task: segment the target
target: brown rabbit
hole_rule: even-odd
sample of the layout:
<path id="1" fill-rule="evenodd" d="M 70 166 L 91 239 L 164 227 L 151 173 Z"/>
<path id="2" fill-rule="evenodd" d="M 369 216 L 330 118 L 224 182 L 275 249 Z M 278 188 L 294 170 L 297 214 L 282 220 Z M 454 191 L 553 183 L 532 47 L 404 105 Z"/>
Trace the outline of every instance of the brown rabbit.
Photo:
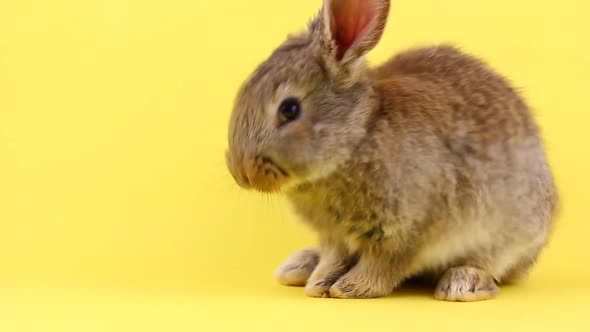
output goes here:
<path id="1" fill-rule="evenodd" d="M 497 283 L 516 280 L 525 275 L 546 243 L 550 232 L 557 198 L 551 172 L 547 164 L 539 131 L 526 105 L 509 83 L 481 61 L 450 46 L 431 47 L 407 51 L 374 68 L 367 68 L 363 56 L 376 45 L 383 32 L 389 10 L 389 0 L 325 0 L 323 9 L 305 32 L 290 37 L 256 70 L 239 92 L 231 120 L 227 160 L 230 171 L 240 186 L 266 192 L 285 192 L 298 214 L 319 234 L 319 247 L 299 250 L 276 271 L 276 278 L 284 285 L 305 285 L 305 293 L 313 297 L 366 298 L 389 295 L 402 281 L 412 277 L 426 277 L 438 280 L 434 294 L 437 299 L 455 301 L 475 301 L 493 297 L 498 291 Z"/>

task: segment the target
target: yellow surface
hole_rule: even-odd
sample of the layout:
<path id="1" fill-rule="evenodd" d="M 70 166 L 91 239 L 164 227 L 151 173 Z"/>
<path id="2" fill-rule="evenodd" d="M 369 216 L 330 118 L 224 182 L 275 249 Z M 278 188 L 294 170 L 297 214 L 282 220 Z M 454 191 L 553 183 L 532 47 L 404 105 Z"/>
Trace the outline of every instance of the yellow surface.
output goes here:
<path id="1" fill-rule="evenodd" d="M 541 124 L 564 203 L 554 238 L 528 282 L 504 289 L 496 300 L 469 304 L 445 303 L 432 300 L 428 291 L 405 289 L 385 299 L 353 301 L 305 298 L 301 289 L 277 286 L 271 278 L 272 271 L 293 249 L 313 243 L 313 236 L 293 219 L 280 198 L 240 191 L 226 171 L 224 160 L 228 120 L 234 95 L 243 80 L 288 33 L 303 27 L 322 2 L 318 0 L 271 1 L 135 0 L 70 1 L 0 0 L 0 331 L 278 331 L 343 330 L 372 331 L 466 330 L 491 331 L 503 330 L 590 331 L 590 145 L 590 2 L 586 0 L 538 1 L 396 0 L 382 44 L 368 57 L 371 62 L 382 61 L 397 50 L 426 43 L 451 41 L 486 59 L 523 89 Z"/>

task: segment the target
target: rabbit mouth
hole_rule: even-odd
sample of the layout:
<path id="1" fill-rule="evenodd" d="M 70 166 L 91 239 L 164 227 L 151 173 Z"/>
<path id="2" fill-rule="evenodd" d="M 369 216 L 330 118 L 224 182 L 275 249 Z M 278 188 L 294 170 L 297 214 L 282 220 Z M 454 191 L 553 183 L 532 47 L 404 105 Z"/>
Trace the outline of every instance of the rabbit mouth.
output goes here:
<path id="1" fill-rule="evenodd" d="M 257 156 L 252 158 L 245 157 L 241 163 L 230 165 L 231 172 L 237 184 L 246 189 L 253 189 L 262 192 L 279 192 L 281 188 L 289 178 L 289 173 L 272 159 L 266 156 Z"/>

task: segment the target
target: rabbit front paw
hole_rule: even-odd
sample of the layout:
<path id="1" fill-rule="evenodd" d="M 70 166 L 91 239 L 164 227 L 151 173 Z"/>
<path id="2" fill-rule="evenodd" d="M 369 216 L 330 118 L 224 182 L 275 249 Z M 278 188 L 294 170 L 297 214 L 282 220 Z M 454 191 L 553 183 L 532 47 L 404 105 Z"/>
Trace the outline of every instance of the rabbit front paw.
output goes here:
<path id="1" fill-rule="evenodd" d="M 328 257 L 320 259 L 320 262 L 308 280 L 305 289 L 306 296 L 315 297 L 329 297 L 329 292 L 332 285 L 343 275 L 350 269 L 350 261 L 345 257 Z"/>
<path id="2" fill-rule="evenodd" d="M 288 286 L 304 286 L 318 263 L 320 258 L 320 253 L 319 248 L 312 247 L 310 248 L 304 248 L 297 251 L 290 256 L 275 272 L 274 277 L 280 284 Z"/>
<path id="3" fill-rule="evenodd" d="M 389 281 L 381 275 L 360 269 L 353 269 L 337 280 L 329 289 L 329 296 L 333 298 L 349 299 L 358 298 L 374 298 L 389 295 L 392 291 L 393 287 Z"/>

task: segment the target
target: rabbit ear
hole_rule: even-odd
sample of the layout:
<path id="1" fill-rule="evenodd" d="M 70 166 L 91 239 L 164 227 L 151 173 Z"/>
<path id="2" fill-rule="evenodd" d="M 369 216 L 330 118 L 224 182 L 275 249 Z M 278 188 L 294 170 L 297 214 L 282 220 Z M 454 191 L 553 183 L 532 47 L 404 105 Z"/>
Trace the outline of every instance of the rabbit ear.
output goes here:
<path id="1" fill-rule="evenodd" d="M 315 30 L 316 38 L 320 38 L 323 45 L 328 48 L 331 56 L 335 57 L 336 60 L 343 63 L 348 63 L 357 59 L 375 47 L 379 40 L 383 32 L 388 16 L 390 4 L 390 0 L 324 0 L 324 6 L 315 23 Z M 314 29 L 314 23 L 310 28 Z"/>

